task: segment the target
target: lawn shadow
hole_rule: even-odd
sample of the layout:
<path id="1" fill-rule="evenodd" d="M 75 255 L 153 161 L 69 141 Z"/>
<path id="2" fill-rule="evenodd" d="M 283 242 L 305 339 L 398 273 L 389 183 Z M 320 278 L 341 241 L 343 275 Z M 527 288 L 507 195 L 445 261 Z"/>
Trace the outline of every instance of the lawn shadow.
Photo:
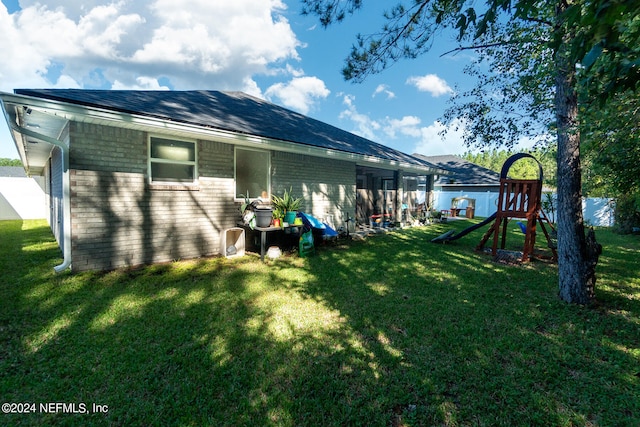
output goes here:
<path id="1" fill-rule="evenodd" d="M 604 314 L 600 311 L 564 305 L 557 297 L 557 268 L 553 264 L 534 262 L 520 266 L 504 266 L 491 262 L 489 257 L 474 252 L 473 248 L 481 236 L 467 236 L 453 245 L 433 245 L 430 240 L 442 232 L 440 226 L 387 235 L 353 247 L 349 253 L 326 252 L 309 261 L 309 270 L 324 279 L 329 275 L 334 280 L 313 282 L 300 290 L 314 299 L 325 301 L 349 320 L 348 324 L 363 336 L 362 344 L 385 369 L 375 383 L 386 392 L 378 397 L 389 419 L 419 420 L 418 424 L 535 424 L 556 425 L 571 422 L 579 424 L 609 423 L 638 413 L 638 357 L 628 350 L 638 348 L 637 310 L 627 318 Z"/>
<path id="2" fill-rule="evenodd" d="M 1 290 L 0 357 L 1 387 L 5 401 L 91 403 L 109 406 L 107 414 L 46 413 L 5 415 L 6 422 L 16 425 L 339 425 L 497 425 L 620 424 L 638 418 L 638 378 L 633 375 L 637 360 L 626 352 L 638 340 L 629 324 L 638 320 L 635 312 L 627 319 L 604 312 L 563 305 L 555 296 L 556 272 L 553 266 L 533 263 L 519 268 L 497 265 L 473 251 L 473 234 L 452 245 L 434 245 L 428 241 L 443 229 L 434 227 L 400 232 L 351 244 L 347 249 L 319 249 L 316 256 L 307 259 L 291 256 L 263 263 L 254 255 L 239 259 L 206 259 L 107 272 L 53 275 L 52 262 L 37 264 L 39 251 L 51 258 L 55 244 L 37 250 L 38 233 L 15 238 L 15 250 L 34 249 L 23 253 Z"/>

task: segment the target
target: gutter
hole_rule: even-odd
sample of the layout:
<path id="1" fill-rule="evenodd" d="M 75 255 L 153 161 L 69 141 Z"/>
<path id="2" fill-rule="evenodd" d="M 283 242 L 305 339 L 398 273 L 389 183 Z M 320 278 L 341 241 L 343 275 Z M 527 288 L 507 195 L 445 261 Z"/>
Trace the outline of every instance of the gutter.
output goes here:
<path id="1" fill-rule="evenodd" d="M 8 121 L 12 129 L 19 133 L 45 142 L 51 144 L 60 148 L 62 152 L 62 161 L 63 175 L 62 177 L 63 191 L 63 262 L 59 265 L 54 267 L 54 272 L 59 273 L 65 270 L 71 266 L 71 215 L 70 192 L 69 157 L 69 147 L 63 142 L 59 140 L 33 131 L 23 127 L 12 121 Z"/>

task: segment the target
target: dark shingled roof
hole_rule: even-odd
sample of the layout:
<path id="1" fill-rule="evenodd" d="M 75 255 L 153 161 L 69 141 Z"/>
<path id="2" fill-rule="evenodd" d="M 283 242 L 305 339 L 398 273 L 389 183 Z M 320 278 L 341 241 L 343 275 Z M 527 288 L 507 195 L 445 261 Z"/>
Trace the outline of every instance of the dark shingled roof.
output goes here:
<path id="1" fill-rule="evenodd" d="M 486 186 L 499 185 L 500 181 L 500 174 L 491 170 L 465 160 L 459 157 L 453 155 L 431 156 L 426 156 L 414 153 L 413 156 L 431 163 L 440 168 L 450 171 L 452 175 L 442 176 L 436 181 L 436 185 L 451 185 L 450 181 L 453 179 L 455 185 L 482 185 Z"/>
<path id="2" fill-rule="evenodd" d="M 21 166 L 0 166 L 0 177 L 17 177 L 21 178 L 23 177 L 27 177 L 27 175 L 23 167 Z"/>
<path id="3" fill-rule="evenodd" d="M 199 91 L 155 91 L 121 90 L 47 89 L 16 89 L 15 94 L 54 100 L 79 105 L 156 118 L 286 141 L 311 146 L 370 156 L 422 166 L 430 166 L 412 156 L 271 103 L 241 92 Z"/>

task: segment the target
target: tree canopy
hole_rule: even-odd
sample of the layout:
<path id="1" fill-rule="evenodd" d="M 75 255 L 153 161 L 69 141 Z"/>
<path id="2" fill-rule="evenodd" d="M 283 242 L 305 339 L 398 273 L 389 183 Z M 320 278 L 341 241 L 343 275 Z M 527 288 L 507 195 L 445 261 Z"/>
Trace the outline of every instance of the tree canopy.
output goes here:
<path id="1" fill-rule="evenodd" d="M 22 166 L 22 162 L 21 161 L 17 159 L 1 158 L 0 159 L 0 166 Z"/>
<path id="2" fill-rule="evenodd" d="M 455 119 L 464 124 L 467 143 L 483 146 L 511 146 L 521 137 L 538 138 L 543 145 L 555 140 L 557 149 L 559 284 L 560 297 L 567 302 L 587 303 L 594 297 L 595 267 L 599 253 L 597 244 L 587 239 L 582 214 L 582 196 L 581 131 L 585 114 L 578 100 L 590 99 L 597 108 L 605 108 L 616 94 L 636 92 L 640 79 L 640 32 L 639 28 L 640 4 L 637 0 L 558 0 L 550 1 L 528 0 L 405 0 L 391 8 L 385 15 L 387 22 L 379 32 L 358 37 L 345 63 L 343 74 L 346 80 L 361 81 L 371 74 L 381 72 L 397 60 L 414 58 L 428 51 L 439 31 L 456 30 L 459 44 L 455 51 L 474 50 L 479 58 L 467 71 L 477 77 L 477 86 L 470 91 L 460 94 L 443 117 L 451 122 Z M 324 26 L 343 19 L 363 6 L 363 0 L 302 0 L 304 13 L 317 14 Z"/>
<path id="3" fill-rule="evenodd" d="M 507 150 L 494 148 L 477 152 L 468 151 L 462 155 L 464 159 L 494 171 L 500 173 L 505 162 L 515 152 Z M 555 149 L 553 146 L 550 148 L 539 148 L 530 152 L 531 155 L 535 157 L 542 166 L 544 177 L 543 183 L 546 187 L 555 188 L 556 181 Z M 522 179 L 535 179 L 538 175 L 538 166 L 536 162 L 528 158 L 524 158 L 512 165 L 510 172 L 513 178 Z"/>

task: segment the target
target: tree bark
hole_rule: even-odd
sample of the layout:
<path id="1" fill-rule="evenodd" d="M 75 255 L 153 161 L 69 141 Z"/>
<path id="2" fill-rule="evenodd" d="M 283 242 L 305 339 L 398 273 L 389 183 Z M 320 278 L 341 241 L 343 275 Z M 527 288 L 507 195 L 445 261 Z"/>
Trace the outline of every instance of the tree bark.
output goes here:
<path id="1" fill-rule="evenodd" d="M 555 102 L 558 138 L 557 164 L 558 224 L 558 253 L 559 295 L 561 299 L 569 303 L 588 304 L 591 300 L 589 288 L 593 289 L 595 285 L 595 263 L 592 275 L 588 270 L 587 249 L 582 210 L 580 153 L 580 138 L 577 115 L 578 110 L 575 66 L 563 44 L 557 50 L 555 59 L 556 73 L 556 87 Z"/>

